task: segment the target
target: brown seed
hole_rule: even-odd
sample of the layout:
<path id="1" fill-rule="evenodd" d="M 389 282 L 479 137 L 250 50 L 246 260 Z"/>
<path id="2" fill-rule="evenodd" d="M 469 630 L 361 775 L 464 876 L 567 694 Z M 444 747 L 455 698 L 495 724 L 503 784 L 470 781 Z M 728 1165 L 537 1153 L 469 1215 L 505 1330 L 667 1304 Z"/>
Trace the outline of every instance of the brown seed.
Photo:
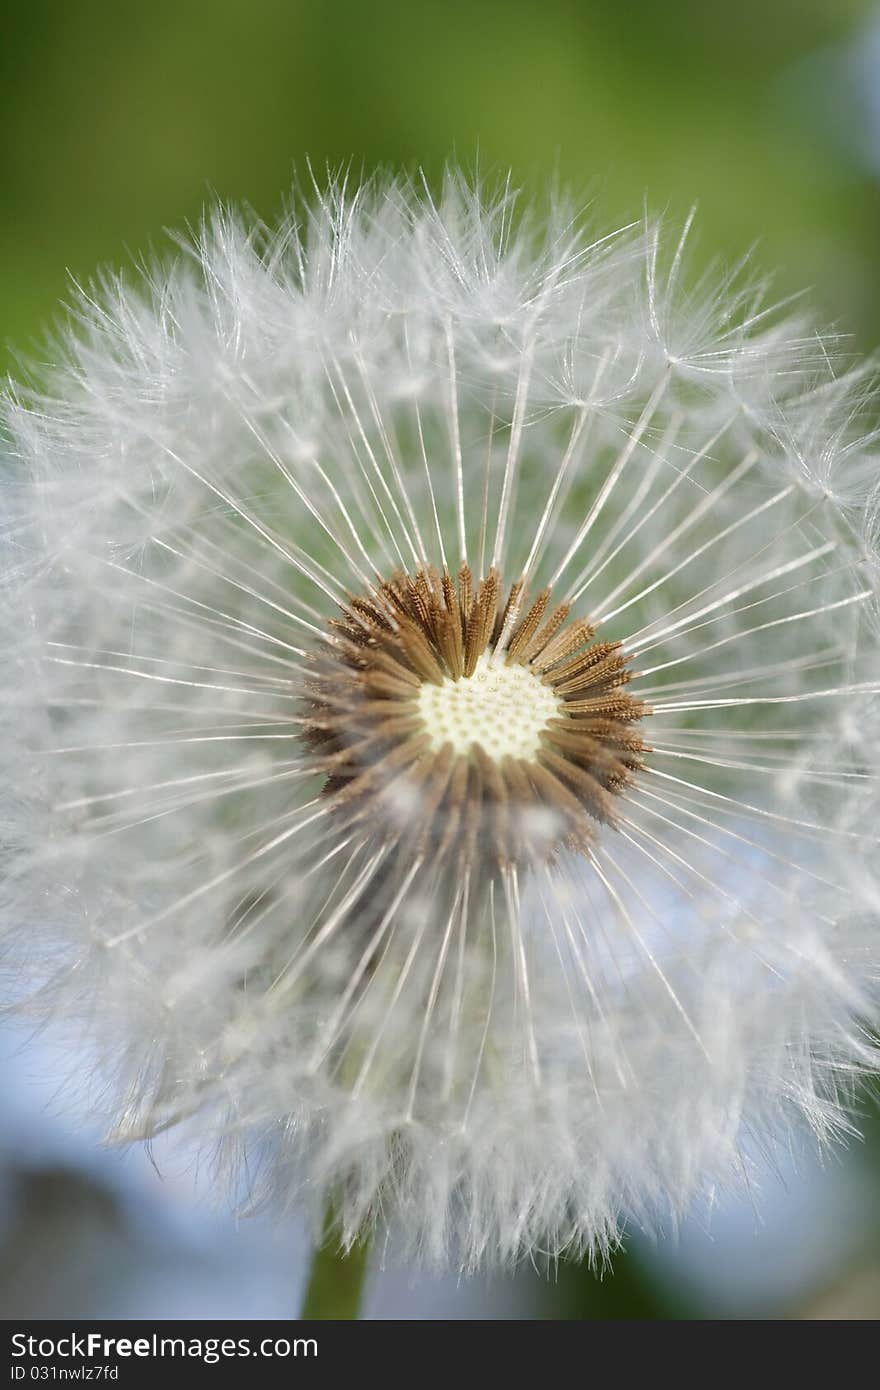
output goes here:
<path id="1" fill-rule="evenodd" d="M 518 579 L 504 595 L 499 574 L 494 568 L 475 586 L 469 566 L 463 564 L 456 579 L 428 568 L 377 580 L 374 591 L 351 598 L 340 616 L 328 622 L 330 640 L 315 654 L 303 735 L 341 828 L 355 826 L 381 843 L 395 842 L 400 855 L 424 855 L 457 874 L 499 875 L 517 864 L 551 857 L 565 846 L 587 854 L 601 823 L 615 823 L 618 800 L 641 768 L 646 748 L 638 724 L 651 710 L 622 689 L 632 674 L 620 643 L 592 643 L 595 627 L 585 616 L 568 623 L 570 605 L 563 603 L 549 611 L 551 593 L 545 588 L 528 607 L 524 582 Z M 444 710 L 437 728 L 428 724 L 420 693 L 429 686 L 439 693 L 426 708 Z M 472 741 L 462 742 L 462 711 L 482 710 Z M 448 705 L 456 736 L 451 742 L 445 733 L 445 690 L 459 692 Z M 538 810 L 553 833 L 538 840 L 530 827 Z M 486 665 L 499 639 L 507 648 L 497 667 Z M 543 692 L 532 711 L 528 695 L 532 678 Z M 487 722 L 485 701 L 499 699 L 497 725 L 493 712 Z M 531 746 L 528 719 L 543 721 Z M 533 746 L 535 754 L 525 757 L 512 750 Z M 481 682 L 469 693 L 471 678 Z"/>

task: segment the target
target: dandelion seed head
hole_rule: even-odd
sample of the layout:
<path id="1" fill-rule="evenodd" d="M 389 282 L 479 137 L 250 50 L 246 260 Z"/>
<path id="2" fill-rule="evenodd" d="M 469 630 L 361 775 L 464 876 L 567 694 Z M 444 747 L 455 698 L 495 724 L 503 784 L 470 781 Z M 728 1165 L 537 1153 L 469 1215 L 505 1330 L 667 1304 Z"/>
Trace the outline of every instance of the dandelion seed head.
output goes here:
<path id="1" fill-rule="evenodd" d="M 872 379 L 802 321 L 774 308 L 746 270 L 690 275 L 686 239 L 649 221 L 607 235 L 561 206 L 541 215 L 450 175 L 441 195 L 389 180 L 299 200 L 283 228 L 268 231 L 223 210 L 138 279 L 109 277 L 82 290 L 46 381 L 7 393 L 0 553 L 4 731 L 0 737 L 3 967 L 10 997 L 92 1039 L 100 1061 L 95 1103 L 118 1141 L 187 1128 L 254 1200 L 338 1211 L 344 1239 L 386 1219 L 424 1257 L 467 1267 L 572 1251 L 603 1255 L 629 1222 L 671 1224 L 698 1195 L 760 1176 L 763 1158 L 805 1122 L 823 1141 L 848 1132 L 854 1080 L 871 1065 L 878 1004 L 878 478 L 873 436 L 859 425 Z"/>

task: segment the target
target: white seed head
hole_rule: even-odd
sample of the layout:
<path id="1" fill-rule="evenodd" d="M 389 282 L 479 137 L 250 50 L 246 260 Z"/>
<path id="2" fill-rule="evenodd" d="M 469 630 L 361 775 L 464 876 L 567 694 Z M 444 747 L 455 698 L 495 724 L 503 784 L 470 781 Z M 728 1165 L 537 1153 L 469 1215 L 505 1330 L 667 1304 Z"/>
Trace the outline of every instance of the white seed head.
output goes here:
<path id="1" fill-rule="evenodd" d="M 874 1065 L 880 979 L 879 468 L 857 425 L 870 377 L 841 367 L 834 343 L 771 310 L 753 283 L 688 281 L 686 244 L 650 223 L 605 236 L 561 206 L 542 218 L 451 176 L 436 201 L 405 182 L 384 182 L 303 202 L 275 234 L 215 210 L 193 244 L 134 281 L 110 277 L 81 297 L 54 367 L 39 387 L 8 392 L 1 469 L 0 959 L 8 997 L 87 1035 L 103 1060 L 95 1093 L 117 1140 L 187 1127 L 261 1198 L 337 1211 L 345 1238 L 386 1217 L 428 1259 L 465 1265 L 609 1248 L 628 1220 L 669 1224 L 698 1196 L 745 1178 L 753 1191 L 764 1155 L 804 1120 L 821 1139 L 849 1127 L 848 1098 L 858 1072 Z"/>

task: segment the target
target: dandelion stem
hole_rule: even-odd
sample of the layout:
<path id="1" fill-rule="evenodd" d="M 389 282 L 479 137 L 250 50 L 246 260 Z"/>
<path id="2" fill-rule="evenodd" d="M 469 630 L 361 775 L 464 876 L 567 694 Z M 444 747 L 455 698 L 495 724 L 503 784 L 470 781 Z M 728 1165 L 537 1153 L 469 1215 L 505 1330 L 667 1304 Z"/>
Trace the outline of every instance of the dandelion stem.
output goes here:
<path id="1" fill-rule="evenodd" d="M 314 1250 L 301 1316 L 306 1320 L 357 1320 L 361 1303 L 370 1254 L 370 1242 L 363 1239 L 346 1251 L 340 1245 L 331 1220 L 325 1225 L 328 1233 L 323 1243 Z"/>

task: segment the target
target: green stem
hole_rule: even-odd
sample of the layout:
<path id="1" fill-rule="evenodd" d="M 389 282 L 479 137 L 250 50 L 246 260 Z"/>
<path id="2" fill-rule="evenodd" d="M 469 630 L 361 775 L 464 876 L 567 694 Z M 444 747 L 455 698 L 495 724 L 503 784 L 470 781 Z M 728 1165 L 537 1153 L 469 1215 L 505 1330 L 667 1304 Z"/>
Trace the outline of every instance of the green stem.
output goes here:
<path id="1" fill-rule="evenodd" d="M 326 1240 L 315 1251 L 313 1258 L 301 1316 L 304 1320 L 357 1320 L 369 1262 L 370 1244 L 368 1240 L 361 1240 L 347 1252 L 340 1248 L 332 1223 L 328 1222 Z"/>

